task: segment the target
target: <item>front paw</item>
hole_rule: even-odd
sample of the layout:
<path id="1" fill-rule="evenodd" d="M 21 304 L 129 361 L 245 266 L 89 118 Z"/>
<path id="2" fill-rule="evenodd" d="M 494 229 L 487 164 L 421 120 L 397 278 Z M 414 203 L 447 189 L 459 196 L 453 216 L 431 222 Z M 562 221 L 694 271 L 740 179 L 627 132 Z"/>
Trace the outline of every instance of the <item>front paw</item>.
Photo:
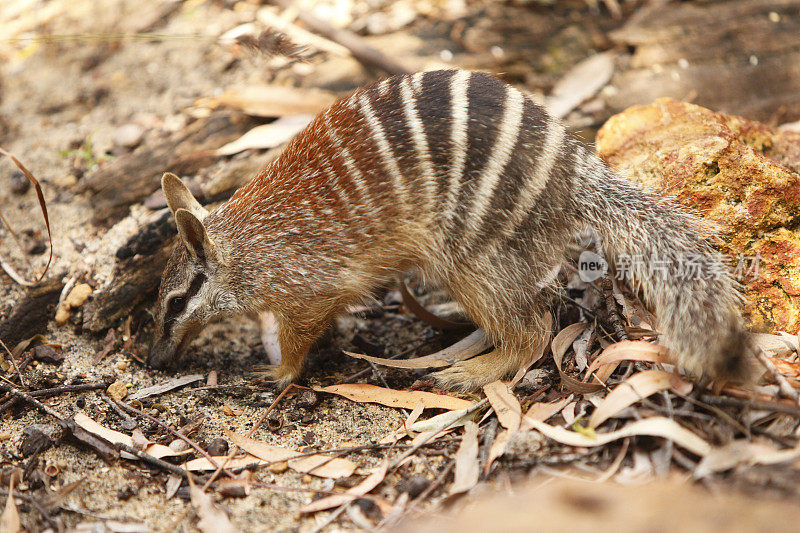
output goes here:
<path id="1" fill-rule="evenodd" d="M 253 369 L 246 374 L 246 378 L 257 383 L 267 383 L 271 382 L 277 384 L 279 388 L 284 388 L 298 379 L 299 375 L 295 374 L 288 368 L 282 365 L 255 365 Z"/>

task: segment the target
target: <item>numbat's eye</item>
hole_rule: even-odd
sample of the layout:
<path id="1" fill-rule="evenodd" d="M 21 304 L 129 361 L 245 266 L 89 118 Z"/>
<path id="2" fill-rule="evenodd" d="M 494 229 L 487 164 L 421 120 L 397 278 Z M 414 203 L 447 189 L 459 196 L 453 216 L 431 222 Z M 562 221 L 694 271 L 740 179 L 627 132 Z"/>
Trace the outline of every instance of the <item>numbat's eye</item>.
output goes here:
<path id="1" fill-rule="evenodd" d="M 170 300 L 168 305 L 169 309 L 172 313 L 179 313 L 185 309 L 186 305 L 186 298 L 182 297 L 175 297 Z"/>

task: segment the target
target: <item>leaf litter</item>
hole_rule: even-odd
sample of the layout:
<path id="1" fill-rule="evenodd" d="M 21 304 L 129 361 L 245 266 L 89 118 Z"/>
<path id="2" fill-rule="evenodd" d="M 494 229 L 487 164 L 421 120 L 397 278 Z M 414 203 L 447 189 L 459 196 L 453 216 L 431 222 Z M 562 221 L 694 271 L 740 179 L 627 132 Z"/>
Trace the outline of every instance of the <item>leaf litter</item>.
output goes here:
<path id="1" fill-rule="evenodd" d="M 460 398 L 426 390 L 402 390 L 409 383 L 392 370 L 382 375 L 392 387 L 360 383 L 315 387 L 336 397 L 313 409 L 284 411 L 296 417 L 274 427 L 275 433 L 295 425 L 296 441 L 290 446 L 278 446 L 232 431 L 203 428 L 203 446 L 209 447 L 209 438 L 225 438 L 243 453 L 197 458 L 192 450 L 178 452 L 165 445 L 164 427 L 112 430 L 115 414 L 108 410 L 108 419 L 94 406 L 69 418 L 54 410 L 46 411 L 82 442 L 114 464 L 117 455 L 127 460 L 150 461 L 148 467 L 170 473 L 162 482 L 168 495 L 176 496 L 189 480 L 188 493 L 203 531 L 236 530 L 217 499 L 233 494 L 236 486 L 257 489 L 272 472 L 268 467 L 285 463 L 286 473 L 275 473 L 277 484 L 265 490 L 295 490 L 289 483 L 303 481 L 307 492 L 319 491 L 323 498 L 301 503 L 304 514 L 327 512 L 356 517 L 361 525 L 381 524 L 381 518 L 350 513 L 359 497 L 379 493 L 371 501 L 388 514 L 383 520 L 397 520 L 419 503 L 411 493 L 434 502 L 445 494 L 464 493 L 482 482 L 480 476 L 501 469 L 539 469 L 543 463 L 599 471 L 604 477 L 623 479 L 621 471 L 639 469 L 652 477 L 652 456 L 659 452 L 671 471 L 690 472 L 696 478 L 720 477 L 759 465 L 780 465 L 797 470 L 799 451 L 793 425 L 800 416 L 800 408 L 775 385 L 775 375 L 781 376 L 790 388 L 799 388 L 798 336 L 782 332 L 753 335 L 777 374 L 766 376 L 755 393 L 724 383 L 706 393 L 697 384 L 689 397 L 687 381 L 667 365 L 666 349 L 650 342 L 612 338 L 602 316 L 592 317 L 579 307 L 561 303 L 552 314 L 554 339 L 533 350 L 530 359 L 511 383 L 489 383 L 481 395 Z M 270 84 L 230 88 L 218 96 L 197 101 L 193 112 L 224 108 L 276 120 L 214 150 L 219 157 L 281 145 L 306 124 L 311 116 L 339 95 L 329 91 Z M 197 397 L 235 415 L 220 425 L 238 425 L 264 406 L 238 401 L 237 387 L 249 394 L 266 394 L 267 404 L 275 397 L 230 381 L 219 368 L 222 378 L 202 387 L 178 377 L 140 390 L 128 399 L 141 401 L 149 414 L 165 420 L 171 415 L 155 397 L 161 395 L 178 403 Z M 367 413 L 392 412 L 395 431 L 379 442 L 349 447 L 331 448 L 304 418 L 337 416 L 328 404 L 356 409 L 350 402 L 372 406 Z M 572 69 L 554 86 L 549 103 L 566 115 L 594 96 L 613 74 L 614 55 L 601 53 Z M 427 356 L 409 359 L 388 359 L 349 352 L 351 356 L 392 369 L 441 368 L 484 352 L 493 346 L 479 329 L 451 346 Z M 266 35 L 239 40 L 239 46 L 292 56 L 301 53 L 292 43 Z M 96 364 L 106 370 L 134 347 L 129 314 L 122 353 L 113 352 L 115 343 L 106 343 Z M 301 35 L 341 56 L 349 56 L 348 49 L 299 27 L 291 17 L 281 18 L 293 37 Z M 406 299 L 405 308 L 437 329 L 458 331 L 464 324 L 445 320 Z M 61 488 L 40 500 L 46 510 L 66 509 L 64 501 L 82 482 L 58 480 Z M 629 324 L 635 312 L 655 324 L 635 295 L 623 296 L 615 285 L 613 295 Z M 424 473 L 429 484 L 422 492 L 395 489 L 392 480 L 408 478 L 408 471 Z M 10 494 L 1 519 L 13 531 L 20 516 Z M 0 361 L 8 379 L 17 380 L 14 368 L 27 348 Z M 547 377 L 537 390 L 521 380 L 531 365 Z M 201 489 L 186 472 L 216 472 Z M 32 381 L 27 391 L 21 378 L 19 392 L 34 398 L 46 389 Z M 519 444 L 528 441 L 541 446 L 523 462 Z M 267 8 L 257 14 L 259 21 L 280 18 Z M 222 470 L 241 470 L 252 477 L 229 477 Z M 354 425 L 341 431 L 349 438 L 362 430 Z M 656 332 L 640 323 L 639 330 L 631 326 L 628 333 Z M 18 404 L 34 404 L 4 389 Z M 37 191 L 48 228 L 47 211 L 38 185 Z M 28 285 L 27 277 L 14 273 L 13 280 Z M 276 437 L 264 428 L 258 439 Z M 174 428 L 185 423 L 173 416 Z M 330 385 L 327 368 L 322 383 Z M 302 436 L 315 444 L 300 444 Z M 281 402 L 279 395 L 267 410 Z M 543 357 L 549 347 L 553 359 Z M 751 417 L 751 405 L 760 411 Z M 168 468 L 183 469 L 183 476 Z M 54 395 L 76 393 L 68 389 Z M 405 416 L 398 409 L 413 410 Z"/>

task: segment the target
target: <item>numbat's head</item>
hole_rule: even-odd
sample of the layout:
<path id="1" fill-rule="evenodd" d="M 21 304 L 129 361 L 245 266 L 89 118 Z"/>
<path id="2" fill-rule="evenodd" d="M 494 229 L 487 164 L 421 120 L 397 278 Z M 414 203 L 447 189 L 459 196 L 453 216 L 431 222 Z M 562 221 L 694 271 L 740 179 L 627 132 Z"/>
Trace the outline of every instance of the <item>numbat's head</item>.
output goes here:
<path id="1" fill-rule="evenodd" d="M 155 311 L 155 336 L 148 357 L 148 364 L 157 367 L 165 367 L 179 356 L 195 336 L 211 321 L 225 314 L 231 305 L 225 274 L 226 265 L 219 247 L 215 245 L 203 222 L 208 213 L 200 204 L 177 176 L 166 172 L 162 179 L 162 187 L 168 205 L 175 219 L 180 240 L 167 263 L 162 279 Z"/>

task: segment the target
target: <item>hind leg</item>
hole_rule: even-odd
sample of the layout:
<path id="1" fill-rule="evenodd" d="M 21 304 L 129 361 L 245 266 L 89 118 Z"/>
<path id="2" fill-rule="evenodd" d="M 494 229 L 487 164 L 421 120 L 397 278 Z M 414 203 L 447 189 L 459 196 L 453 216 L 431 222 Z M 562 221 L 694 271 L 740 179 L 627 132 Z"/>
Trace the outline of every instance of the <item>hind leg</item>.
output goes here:
<path id="1" fill-rule="evenodd" d="M 451 294 L 461 303 L 475 322 L 483 328 L 496 345 L 493 351 L 455 364 L 433 374 L 438 384 L 446 388 L 468 391 L 478 389 L 487 383 L 510 376 L 529 361 L 534 351 L 549 334 L 544 317 L 547 310 L 547 297 L 541 292 L 532 294 L 518 287 L 525 287 L 530 291 L 531 284 L 529 280 L 524 284 L 510 277 L 476 275 L 460 272 L 455 283 L 448 283 Z M 500 279 L 509 279 L 507 288 L 500 286 Z"/>

